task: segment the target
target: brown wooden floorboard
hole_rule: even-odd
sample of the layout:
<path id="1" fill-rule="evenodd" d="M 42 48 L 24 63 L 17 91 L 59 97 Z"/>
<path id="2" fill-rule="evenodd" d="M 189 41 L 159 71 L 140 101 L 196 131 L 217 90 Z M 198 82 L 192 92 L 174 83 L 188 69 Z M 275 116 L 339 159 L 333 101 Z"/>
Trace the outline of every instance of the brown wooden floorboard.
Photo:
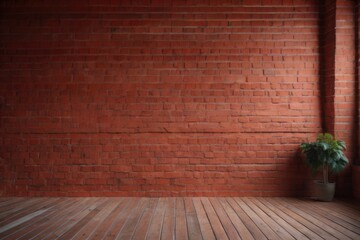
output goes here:
<path id="1" fill-rule="evenodd" d="M 296 200 L 294 202 L 293 198 L 290 202 L 296 206 L 301 206 L 301 209 L 308 213 L 308 214 L 312 214 L 314 217 L 320 221 L 324 222 L 325 224 L 341 233 L 341 234 L 336 235 L 341 237 L 341 239 L 354 239 L 358 238 L 360 229 L 358 227 L 349 225 L 341 219 L 328 214 L 328 211 L 323 211 L 313 207 L 312 206 Z"/>
<path id="2" fill-rule="evenodd" d="M 229 239 L 215 211 L 208 198 L 202 198 L 201 200 L 203 204 L 204 208 L 209 219 L 214 232 L 217 239 Z"/>
<path id="3" fill-rule="evenodd" d="M 279 232 L 284 232 L 286 240 L 287 239 L 308 239 L 308 238 L 284 220 L 279 216 L 277 215 L 277 211 L 273 211 L 268 207 L 259 201 L 255 198 L 251 198 L 250 201 L 258 207 L 262 211 L 267 214 L 272 221 L 278 224 L 278 228 L 277 226 Z"/>
<path id="4" fill-rule="evenodd" d="M 266 237 L 261 230 L 260 231 L 259 225 L 255 224 L 255 223 L 250 217 L 237 203 L 233 198 L 228 198 L 227 201 L 231 206 L 241 220 L 247 228 L 251 233 L 255 240 L 262 240 L 267 239 Z"/>
<path id="5" fill-rule="evenodd" d="M 187 221 L 188 235 L 190 240 L 194 239 L 198 240 L 202 240 L 202 237 L 199 222 L 197 217 L 192 199 L 193 198 L 185 198 L 185 202 L 186 216 Z"/>
<path id="6" fill-rule="evenodd" d="M 300 205 L 295 201 L 295 202 L 291 200 L 291 202 L 287 199 L 282 201 L 282 203 L 294 209 L 301 214 L 305 216 L 315 224 L 319 227 L 323 229 L 338 239 L 347 240 L 352 239 L 347 236 L 346 236 L 342 230 L 343 230 L 339 224 L 332 224 L 331 221 L 327 220 L 327 219 L 320 216 L 314 211 L 308 211 L 304 206 Z M 301 213 L 300 211 L 299 209 L 301 209 Z"/>
<path id="7" fill-rule="evenodd" d="M 146 208 L 145 208 L 143 213 L 136 227 L 132 238 L 136 240 L 146 239 L 147 233 L 153 216 L 159 200 L 160 199 L 152 198 L 151 197 L 150 202 Z"/>
<path id="8" fill-rule="evenodd" d="M 230 239 L 241 239 L 239 235 L 234 226 L 227 215 L 222 208 L 220 203 L 219 202 L 216 198 L 210 198 L 210 202 L 211 202 L 216 213 L 225 231 L 229 238 Z"/>
<path id="9" fill-rule="evenodd" d="M 128 203 L 124 208 L 124 209 L 117 217 L 108 227 L 108 229 L 106 232 L 106 234 L 103 239 L 116 239 L 116 238 L 121 231 L 128 218 L 134 210 L 140 203 L 141 199 L 136 199 L 138 198 L 134 199 L 130 199 Z"/>
<path id="10" fill-rule="evenodd" d="M 31 235 L 31 232 L 35 233 L 39 233 L 41 229 L 45 229 L 46 225 L 44 224 L 48 223 L 48 219 L 50 219 L 59 218 L 63 212 L 63 210 L 67 209 L 74 205 L 75 205 L 76 202 L 70 199 L 64 198 L 62 198 L 63 201 L 55 206 L 50 210 L 43 214 L 41 214 L 35 217 L 30 221 L 27 221 L 15 227 L 11 228 L 5 232 L 4 232 L 0 234 L 0 238 L 6 239 L 17 239 L 21 238 L 30 239 L 29 235 Z M 35 227 L 36 231 L 32 231 Z M 7 238 L 4 238 L 4 236 L 7 236 Z M 9 235 L 8 233 L 13 233 Z"/>
<path id="11" fill-rule="evenodd" d="M 221 204 L 225 212 L 228 216 L 231 222 L 234 226 L 236 230 L 239 234 L 241 238 L 242 239 L 254 240 L 254 236 L 251 233 L 247 228 L 243 222 L 244 221 L 240 219 L 234 209 L 232 209 L 232 208 L 226 200 L 222 198 L 217 198 Z"/>
<path id="12" fill-rule="evenodd" d="M 149 203 L 149 199 L 143 198 L 142 198 L 139 203 L 131 214 L 130 214 L 121 230 L 118 235 L 117 238 L 118 239 L 131 239 L 132 236 L 134 232 L 138 222 L 146 207 Z"/>
<path id="13" fill-rule="evenodd" d="M 217 197 L 155 198 L 125 198 L 0 198 L 0 239 L 151 239 L 187 239 L 191 240 L 232 239 L 354 239 L 360 239 L 360 217 L 359 204 L 351 200 L 336 200 L 332 202 L 319 202 L 306 199 L 284 198 L 247 198 Z"/>
<path id="14" fill-rule="evenodd" d="M 60 208 L 60 210 L 56 211 L 55 215 L 53 217 L 49 218 L 44 218 L 43 224 L 39 224 L 34 227 L 19 239 L 23 240 L 35 238 L 38 239 L 44 238 L 49 234 L 51 233 L 53 229 L 57 229 L 60 228 L 63 223 L 67 221 L 71 215 L 76 215 L 74 214 L 78 213 L 82 206 L 87 204 L 89 201 L 89 199 L 82 199 L 78 198 L 80 199 L 70 199 L 71 205 L 65 207 L 67 208 Z"/>
<path id="15" fill-rule="evenodd" d="M 210 223 L 202 204 L 200 198 L 194 198 L 193 200 L 194 206 L 197 216 L 199 223 L 199 224 L 203 239 L 208 240 L 214 240 L 216 239 Z"/>
<path id="16" fill-rule="evenodd" d="M 164 217 L 163 222 L 162 230 L 161 239 L 174 239 L 175 221 L 175 199 L 173 198 L 167 198 L 167 203 Z"/>
<path id="17" fill-rule="evenodd" d="M 114 200 L 116 201 L 111 201 L 111 203 L 106 205 L 96 216 L 91 219 L 90 220 L 81 230 L 77 232 L 73 238 L 74 239 L 80 240 L 81 239 L 88 239 L 92 233 L 96 230 L 100 223 L 104 221 L 104 219 L 108 217 L 108 216 L 115 208 L 119 203 L 121 201 L 118 201 Z"/>
<path id="18" fill-rule="evenodd" d="M 185 210 L 184 199 L 182 198 L 178 198 L 176 199 L 175 212 L 175 239 L 183 240 L 187 240 L 188 238 L 188 232 L 187 227 Z"/>

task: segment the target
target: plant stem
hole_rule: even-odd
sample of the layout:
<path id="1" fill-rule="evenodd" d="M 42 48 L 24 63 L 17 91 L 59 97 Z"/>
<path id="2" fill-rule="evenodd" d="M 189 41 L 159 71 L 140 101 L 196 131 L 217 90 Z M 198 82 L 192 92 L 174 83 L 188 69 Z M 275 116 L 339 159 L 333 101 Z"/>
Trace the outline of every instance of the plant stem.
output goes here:
<path id="1" fill-rule="evenodd" d="M 329 166 L 325 165 L 323 167 L 323 180 L 324 184 L 327 184 L 328 182 L 328 167 Z"/>

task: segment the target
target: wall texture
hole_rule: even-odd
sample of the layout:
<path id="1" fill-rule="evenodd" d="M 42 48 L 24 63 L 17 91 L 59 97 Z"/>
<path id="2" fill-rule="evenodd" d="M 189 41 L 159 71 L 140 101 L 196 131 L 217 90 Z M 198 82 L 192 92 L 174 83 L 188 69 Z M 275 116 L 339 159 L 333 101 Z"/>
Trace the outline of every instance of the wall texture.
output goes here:
<path id="1" fill-rule="evenodd" d="M 360 114 L 359 110 L 360 102 L 359 96 L 360 96 L 360 65 L 360 43 L 359 45 L 360 39 L 360 1 L 358 1 L 356 9 L 356 29 L 355 27 L 357 35 L 356 41 L 357 53 L 355 60 L 356 58 L 357 67 L 356 71 L 357 77 L 357 86 L 358 96 L 357 101 L 358 105 L 357 109 L 358 109 L 357 113 L 358 121 L 358 137 L 360 134 L 360 129 L 359 125 L 360 121 Z M 360 200 L 360 152 L 360 148 L 356 149 L 358 150 L 355 160 L 356 166 L 353 166 L 352 176 L 353 180 L 353 194 L 356 198 Z"/>
<path id="2" fill-rule="evenodd" d="M 323 76 L 325 76 L 324 87 L 325 98 L 324 99 L 325 113 L 324 117 L 325 123 L 325 131 L 331 132 L 338 138 L 344 140 L 347 144 L 347 155 L 351 163 L 357 156 L 358 137 L 357 116 L 358 112 L 357 107 L 357 90 L 358 86 L 356 68 L 356 20 L 356 16 L 355 12 L 356 6 L 355 1 L 345 0 L 336 0 L 332 1 L 326 1 L 325 5 L 323 29 L 324 34 L 323 39 L 324 50 L 323 61 L 324 61 Z M 352 187 L 351 168 L 347 168 L 336 180 L 337 184 L 337 194 L 347 195 L 350 192 Z"/>
<path id="3" fill-rule="evenodd" d="M 298 154 L 298 144 L 305 140 L 313 140 L 322 129 L 320 91 L 319 30 L 319 1 L 301 0 L 236 0 L 170 1 L 152 0 L 104 1 L 100 0 L 82 1 L 1 1 L 0 49 L 1 53 L 0 72 L 0 195 L 47 196 L 194 196 L 198 195 L 215 196 L 291 196 L 304 194 L 309 177 Z"/>

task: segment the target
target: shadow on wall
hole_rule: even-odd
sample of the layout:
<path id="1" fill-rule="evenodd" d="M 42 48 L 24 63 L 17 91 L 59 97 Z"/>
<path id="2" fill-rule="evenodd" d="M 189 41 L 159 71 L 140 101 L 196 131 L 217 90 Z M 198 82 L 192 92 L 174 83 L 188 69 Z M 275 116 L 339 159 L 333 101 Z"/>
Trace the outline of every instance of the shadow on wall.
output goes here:
<path id="1" fill-rule="evenodd" d="M 360 200 L 360 165 L 353 165 L 352 167 L 352 171 L 353 185 L 352 183 L 353 189 L 353 193 L 354 197 Z"/>

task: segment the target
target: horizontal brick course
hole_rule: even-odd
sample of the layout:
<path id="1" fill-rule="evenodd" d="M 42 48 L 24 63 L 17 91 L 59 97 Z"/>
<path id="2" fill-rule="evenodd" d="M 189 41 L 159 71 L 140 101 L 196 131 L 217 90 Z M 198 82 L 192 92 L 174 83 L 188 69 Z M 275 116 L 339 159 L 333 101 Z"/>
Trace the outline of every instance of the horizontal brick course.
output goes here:
<path id="1" fill-rule="evenodd" d="M 9 183 L 3 190 L 4 195 L 39 195 L 51 193 L 50 195 L 81 196 L 83 192 L 90 191 L 93 196 L 115 193 L 134 196 L 145 195 L 149 196 L 155 192 L 161 195 L 191 195 L 202 194 L 211 195 L 215 192 L 228 195 L 289 195 L 303 193 L 307 180 L 297 171 L 305 171 L 297 153 L 298 143 L 307 138 L 309 134 L 303 133 L 280 133 L 266 134 L 267 138 L 261 134 L 215 133 L 209 134 L 201 133 L 187 134 L 189 133 L 173 134 L 152 133 L 142 134 L 56 134 L 48 135 L 28 134 L 20 136 L 7 134 L 2 137 L 2 152 L 6 153 L 8 161 L 3 163 L 3 167 L 8 174 L 14 177 L 14 185 L 10 184 L 8 179 L 4 179 L 2 183 Z M 100 188 L 92 189 L 93 184 Z M 107 146 L 113 146 L 110 150 Z M 285 187 L 284 181 L 288 182 Z"/>

